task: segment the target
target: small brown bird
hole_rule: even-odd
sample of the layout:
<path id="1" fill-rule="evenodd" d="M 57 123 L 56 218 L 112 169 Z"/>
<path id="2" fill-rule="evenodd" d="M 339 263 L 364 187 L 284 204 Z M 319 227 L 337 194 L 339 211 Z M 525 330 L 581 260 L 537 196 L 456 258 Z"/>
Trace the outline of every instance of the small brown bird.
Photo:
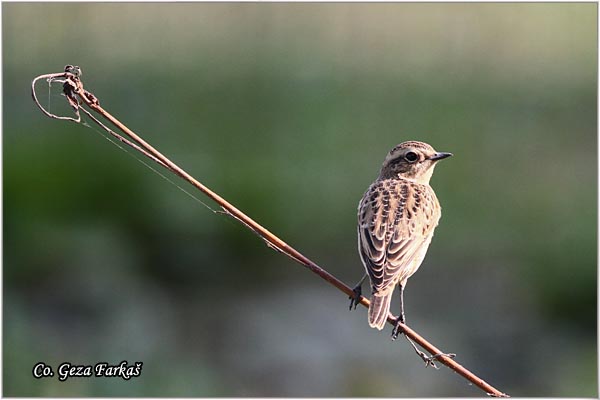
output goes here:
<path id="1" fill-rule="evenodd" d="M 428 185 L 437 161 L 449 157 L 451 153 L 437 152 L 428 144 L 416 141 L 408 141 L 398 145 L 389 152 L 382 165 L 379 176 L 362 197 L 358 209 L 358 248 L 366 273 L 355 289 L 356 296 L 349 306 L 356 305 L 360 295 L 360 286 L 368 274 L 370 279 L 372 291 L 368 313 L 369 326 L 382 330 L 387 320 L 394 288 L 399 284 L 400 296 L 400 308 L 399 323 L 404 323 L 403 292 L 408 278 L 416 272 L 424 258 L 441 215 L 441 209 L 433 189 Z M 398 334 L 398 324 L 392 333 L 395 339 Z"/>

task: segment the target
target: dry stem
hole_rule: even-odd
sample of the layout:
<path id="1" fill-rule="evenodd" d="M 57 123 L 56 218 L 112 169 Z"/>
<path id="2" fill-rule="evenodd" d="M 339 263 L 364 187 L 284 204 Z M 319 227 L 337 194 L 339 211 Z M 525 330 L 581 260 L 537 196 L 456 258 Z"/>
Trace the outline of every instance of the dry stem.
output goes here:
<path id="1" fill-rule="evenodd" d="M 225 213 L 233 217 L 264 240 L 268 246 L 288 256 L 313 272 L 347 295 L 354 296 L 352 288 L 348 286 L 252 219 L 216 193 L 211 190 L 178 166 L 141 138 L 101 107 L 97 98 L 92 94 L 84 89 L 80 79 L 81 71 L 78 67 L 67 65 L 64 73 L 57 73 L 41 75 L 32 80 L 32 94 L 34 101 L 44 114 L 52 118 L 80 123 L 80 110 L 87 114 L 93 121 L 120 141 L 125 143 L 191 184 L 218 204 Z M 510 397 L 493 387 L 448 356 L 405 324 L 400 324 L 401 329 L 406 336 L 411 339 L 442 363 L 490 395 L 496 397 Z M 54 115 L 43 108 L 37 99 L 35 91 L 35 83 L 41 79 L 63 83 L 63 91 L 77 118 Z M 87 110 L 83 108 L 83 104 L 87 105 L 91 110 L 96 112 L 106 119 L 126 135 L 128 139 L 113 131 L 97 119 Z M 387 320 L 391 325 L 396 325 L 397 317 L 389 313 Z M 368 308 L 369 300 L 361 295 L 359 303 Z"/>

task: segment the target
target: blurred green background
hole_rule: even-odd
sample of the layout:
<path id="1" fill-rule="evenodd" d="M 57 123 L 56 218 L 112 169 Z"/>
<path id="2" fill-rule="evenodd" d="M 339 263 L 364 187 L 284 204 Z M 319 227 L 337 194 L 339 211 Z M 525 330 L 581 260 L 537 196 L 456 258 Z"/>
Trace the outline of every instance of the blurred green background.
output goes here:
<path id="1" fill-rule="evenodd" d="M 432 183 L 443 206 L 443 217 L 422 268 L 409 282 L 405 298 L 408 324 L 481 377 L 514 396 L 597 396 L 596 288 L 597 232 L 597 4 L 452 4 L 230 4 L 3 3 L 3 162 L 4 194 L 3 379 L 5 396 L 483 396 L 481 392 L 447 369 L 426 369 L 407 343 L 368 327 L 365 308 L 349 313 L 346 297 L 300 266 L 274 252 L 236 222 L 211 212 L 85 126 L 49 120 L 32 104 L 29 86 L 35 75 L 61 71 L 66 63 L 82 66 L 84 83 L 108 110 L 200 180 L 351 286 L 363 275 L 355 238 L 356 206 L 390 148 L 404 140 L 421 140 L 456 156 L 437 167 Z M 142 376 L 134 379 L 33 379 L 31 369 L 38 360 L 56 368 L 63 361 L 81 364 L 143 361 Z M 58 112 L 65 100 L 41 82 L 38 89 L 43 104 Z"/>

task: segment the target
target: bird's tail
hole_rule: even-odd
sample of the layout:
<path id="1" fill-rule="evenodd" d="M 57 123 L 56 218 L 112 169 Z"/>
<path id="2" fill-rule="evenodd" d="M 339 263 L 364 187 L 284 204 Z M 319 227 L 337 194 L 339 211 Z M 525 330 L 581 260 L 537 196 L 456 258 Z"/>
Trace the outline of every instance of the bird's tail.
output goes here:
<path id="1" fill-rule="evenodd" d="M 387 293 L 381 294 L 375 294 L 371 297 L 370 302 L 368 313 L 369 324 L 372 328 L 376 328 L 380 330 L 384 328 L 386 322 L 390 307 L 393 291 L 388 291 Z"/>

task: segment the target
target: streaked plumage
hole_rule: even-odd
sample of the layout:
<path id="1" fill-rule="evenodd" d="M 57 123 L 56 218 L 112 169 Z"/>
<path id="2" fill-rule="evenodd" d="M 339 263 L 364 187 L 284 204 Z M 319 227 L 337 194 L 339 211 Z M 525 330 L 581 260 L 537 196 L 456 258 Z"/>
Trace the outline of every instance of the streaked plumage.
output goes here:
<path id="1" fill-rule="evenodd" d="M 382 329 L 387 319 L 394 287 L 399 284 L 401 293 L 408 278 L 416 272 L 424 258 L 441 215 L 440 206 L 434 191 L 428 184 L 436 162 L 451 155 L 450 153 L 438 153 L 429 145 L 421 142 L 411 141 L 402 143 L 393 148 L 385 159 L 378 178 L 368 189 L 359 203 L 358 214 L 358 245 L 361 258 L 371 282 L 372 294 L 368 315 L 370 327 Z M 404 316 L 402 311 L 400 317 L 403 323 Z"/>

